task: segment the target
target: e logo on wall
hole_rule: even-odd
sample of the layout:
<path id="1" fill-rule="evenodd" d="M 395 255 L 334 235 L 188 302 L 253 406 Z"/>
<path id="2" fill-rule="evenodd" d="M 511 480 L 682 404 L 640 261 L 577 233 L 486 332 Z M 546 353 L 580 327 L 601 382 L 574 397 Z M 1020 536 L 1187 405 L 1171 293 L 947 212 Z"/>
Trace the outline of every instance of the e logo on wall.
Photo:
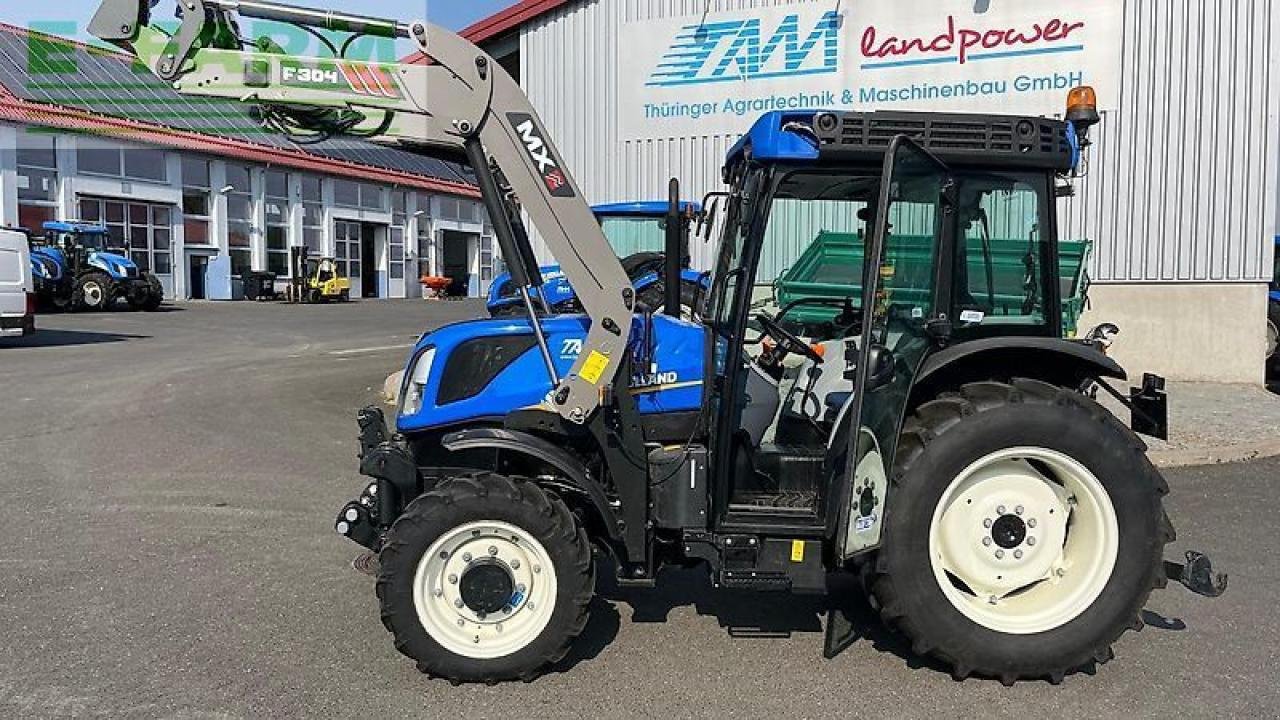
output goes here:
<path id="1" fill-rule="evenodd" d="M 1114 109 L 1118 93 L 1123 0 L 1081 0 L 1068 4 L 1048 4 L 1038 0 L 993 0 L 979 13 L 972 0 L 858 3 L 842 8 L 825 0 L 625 24 L 621 34 L 629 39 L 626 61 L 617 62 L 620 134 L 623 139 L 647 139 L 696 135 L 738 135 L 766 111 L 823 108 L 857 110 L 890 109 L 1050 115 L 1062 113 L 1067 89 L 1080 84 L 1095 85 L 1102 110 Z"/>

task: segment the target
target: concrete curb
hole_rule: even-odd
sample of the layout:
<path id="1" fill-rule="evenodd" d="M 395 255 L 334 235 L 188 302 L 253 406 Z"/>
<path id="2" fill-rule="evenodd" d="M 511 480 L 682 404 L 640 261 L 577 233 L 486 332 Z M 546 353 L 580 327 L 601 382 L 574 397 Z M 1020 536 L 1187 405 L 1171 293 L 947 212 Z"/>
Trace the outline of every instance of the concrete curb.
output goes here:
<path id="1" fill-rule="evenodd" d="M 1256 442 L 1233 444 L 1215 447 L 1196 447 L 1149 451 L 1148 456 L 1156 467 L 1167 468 L 1230 463 L 1280 456 L 1280 437 Z"/>
<path id="2" fill-rule="evenodd" d="M 1280 437 L 1272 439 L 1247 443 L 1232 444 L 1214 447 L 1194 447 L 1154 450 L 1148 451 L 1148 457 L 1155 466 L 1161 468 L 1170 468 L 1231 463 L 1280 456 Z M 382 399 L 385 404 L 394 406 L 397 401 L 403 375 L 403 370 L 390 374 L 383 383 Z"/>

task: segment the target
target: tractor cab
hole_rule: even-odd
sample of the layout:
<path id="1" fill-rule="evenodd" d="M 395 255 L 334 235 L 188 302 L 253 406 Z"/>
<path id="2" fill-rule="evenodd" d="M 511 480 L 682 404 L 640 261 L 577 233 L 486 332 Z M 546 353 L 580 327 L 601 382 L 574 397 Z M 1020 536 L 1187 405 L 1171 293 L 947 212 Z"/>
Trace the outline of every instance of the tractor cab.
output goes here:
<path id="1" fill-rule="evenodd" d="M 724 378 L 710 396 L 713 462 L 716 513 L 727 527 L 795 526 L 818 533 L 839 524 L 845 531 L 842 551 L 852 554 L 877 545 L 888 468 L 881 461 L 894 455 L 897 431 L 927 357 L 983 338 L 1034 337 L 1049 340 L 1062 337 L 1054 195 L 1057 176 L 1071 171 L 1076 143 L 1063 122 L 1034 118 L 921 115 L 906 113 L 778 113 L 763 116 L 731 152 L 724 174 L 731 190 L 707 316 L 714 348 L 708 375 Z M 830 263 L 815 272 L 824 292 L 778 304 L 773 281 L 818 244 L 868 259 L 860 264 Z M 1017 265 L 996 262 L 995 247 L 1016 248 Z M 822 308 L 821 322 L 801 322 L 796 315 Z M 849 450 L 857 453 L 853 477 L 843 477 Z M 846 500 L 855 487 L 863 496 L 851 507 Z M 858 404 L 854 390 L 863 384 L 863 402 Z M 847 438 L 858 427 L 857 443 Z"/>

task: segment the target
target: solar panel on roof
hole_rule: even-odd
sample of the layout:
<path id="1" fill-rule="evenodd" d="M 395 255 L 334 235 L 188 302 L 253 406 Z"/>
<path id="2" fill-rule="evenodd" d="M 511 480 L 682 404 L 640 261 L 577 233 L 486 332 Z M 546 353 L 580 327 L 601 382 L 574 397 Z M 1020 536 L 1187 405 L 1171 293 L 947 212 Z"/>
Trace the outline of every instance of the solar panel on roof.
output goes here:
<path id="1" fill-rule="evenodd" d="M 0 26 L 0 84 L 21 100 L 74 108 L 106 116 L 123 118 L 282 149 L 291 149 L 322 157 L 430 177 L 444 181 L 475 183 L 469 168 L 461 164 L 353 138 L 340 138 L 301 147 L 274 131 L 267 130 L 251 118 L 246 105 L 233 101 L 185 96 L 132 60 L 106 52 L 92 52 L 77 44 Z"/>

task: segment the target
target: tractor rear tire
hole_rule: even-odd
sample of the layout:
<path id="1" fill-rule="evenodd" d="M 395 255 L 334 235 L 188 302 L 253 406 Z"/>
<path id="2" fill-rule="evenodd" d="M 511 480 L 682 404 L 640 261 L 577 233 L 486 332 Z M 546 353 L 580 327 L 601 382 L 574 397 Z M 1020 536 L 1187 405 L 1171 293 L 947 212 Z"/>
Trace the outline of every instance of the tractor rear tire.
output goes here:
<path id="1" fill-rule="evenodd" d="M 104 273 L 92 272 L 83 275 L 76 279 L 72 299 L 72 306 L 77 310 L 81 310 L 98 312 L 106 310 L 111 304 L 114 294 L 113 284 L 109 276 Z"/>
<path id="2" fill-rule="evenodd" d="M 529 680 L 563 657 L 586 624 L 594 588 L 594 566 L 588 537 L 564 503 L 531 482 L 480 471 L 447 480 L 412 501 L 390 529 L 380 554 L 377 590 L 383 623 L 393 635 L 397 650 L 416 661 L 421 672 L 455 682 L 494 682 L 514 679 Z"/>
<path id="3" fill-rule="evenodd" d="M 1161 502 L 1169 487 L 1146 457 L 1144 443 L 1105 409 L 1078 392 L 1031 380 L 1015 380 L 1010 384 L 980 381 L 921 405 L 907 420 L 899 440 L 883 529 L 883 545 L 867 568 L 870 589 L 884 621 L 911 640 L 913 651 L 944 662 L 958 680 L 973 674 L 1000 679 L 1006 686 L 1020 679 L 1044 678 L 1057 683 L 1067 674 L 1109 661 L 1112 644 L 1128 629 L 1142 629 L 1141 612 L 1153 588 L 1164 586 L 1163 549 L 1175 536 Z"/>

